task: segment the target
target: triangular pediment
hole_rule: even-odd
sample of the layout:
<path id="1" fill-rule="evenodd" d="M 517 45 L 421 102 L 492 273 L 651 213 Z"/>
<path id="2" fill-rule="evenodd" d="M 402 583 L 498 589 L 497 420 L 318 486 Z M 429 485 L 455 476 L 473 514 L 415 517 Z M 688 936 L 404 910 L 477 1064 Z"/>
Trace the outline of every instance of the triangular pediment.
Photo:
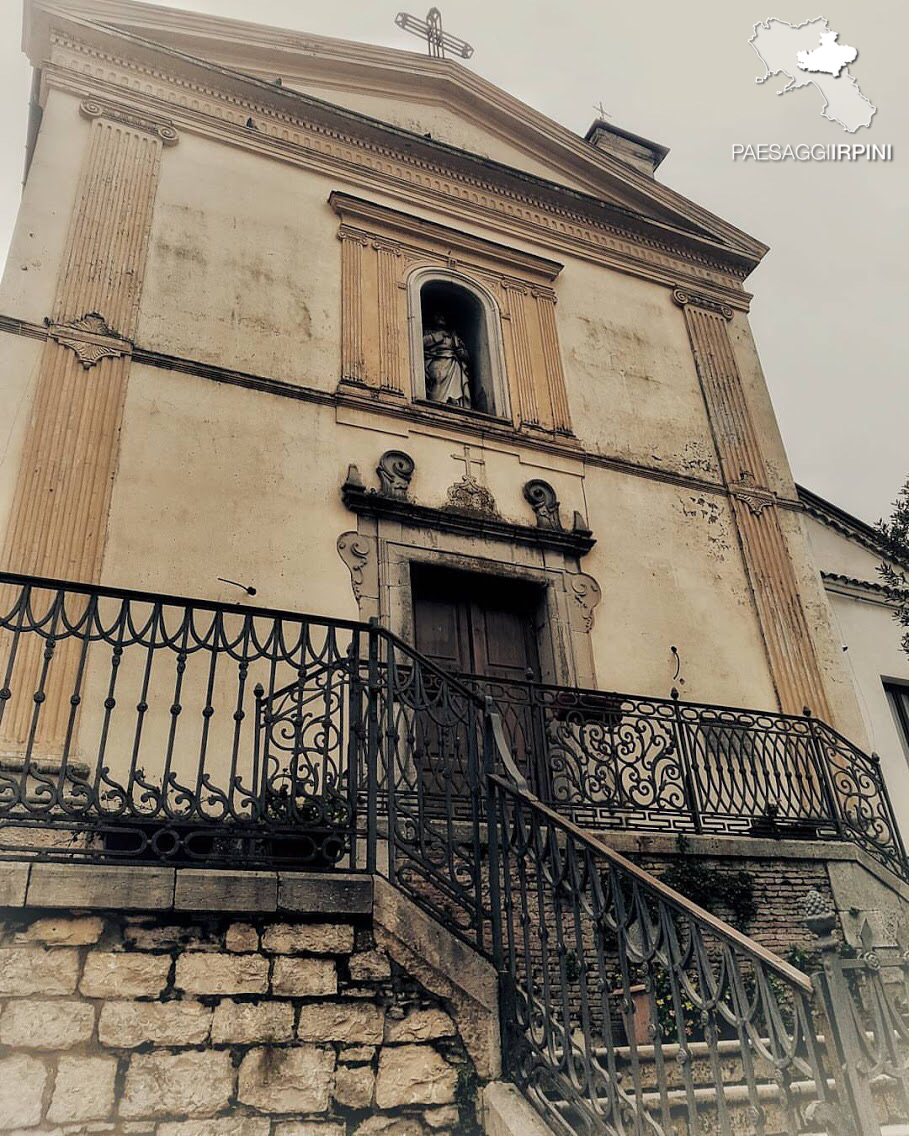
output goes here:
<path id="1" fill-rule="evenodd" d="M 372 125 L 387 124 L 409 149 L 426 141 L 455 154 L 471 155 L 497 169 L 513 170 L 526 177 L 588 197 L 707 244 L 717 252 L 737 256 L 744 264 L 756 263 L 767 249 L 761 243 L 681 196 L 631 164 L 603 151 L 453 60 L 436 60 L 417 53 L 329 38 L 123 0 L 26 0 L 26 48 L 36 66 L 40 63 L 43 41 L 53 20 L 73 23 L 155 46 L 172 54 L 273 86 L 279 79 L 281 93 L 296 93 L 313 106 L 336 106 Z"/>

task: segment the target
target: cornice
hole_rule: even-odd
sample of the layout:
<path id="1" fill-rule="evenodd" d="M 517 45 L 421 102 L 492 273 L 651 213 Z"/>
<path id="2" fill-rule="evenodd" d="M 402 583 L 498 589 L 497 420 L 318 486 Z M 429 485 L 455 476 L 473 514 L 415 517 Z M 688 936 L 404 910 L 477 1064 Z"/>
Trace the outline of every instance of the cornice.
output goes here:
<path id="1" fill-rule="evenodd" d="M 342 499 L 346 507 L 354 513 L 396 521 L 403 525 L 445 531 L 545 549 L 580 558 L 591 550 L 596 541 L 589 531 L 573 531 L 520 524 L 474 509 L 453 506 L 439 507 L 424 505 L 346 483 L 342 488 Z"/>
<path id="2" fill-rule="evenodd" d="M 757 264 L 768 247 L 734 225 L 612 155 L 593 146 L 572 131 L 454 60 L 429 59 L 425 54 L 309 34 L 252 23 L 121 0 L 26 0 L 25 43 L 35 65 L 52 22 L 64 20 L 72 27 L 99 28 L 119 38 L 156 49 L 199 62 L 214 56 L 223 65 L 250 77 L 260 68 L 267 83 L 275 73 L 299 81 L 382 90 L 398 99 L 410 95 L 417 81 L 421 95 L 474 121 L 584 183 L 593 195 L 602 196 L 605 182 L 634 210 L 647 213 L 656 210 L 685 218 L 685 226 L 718 235 L 727 249 L 737 250 Z"/>
<path id="3" fill-rule="evenodd" d="M 427 404 L 357 393 L 344 384 L 332 392 L 156 351 L 137 345 L 129 345 L 133 363 L 170 371 L 316 405 L 343 407 L 398 421 L 405 420 L 421 427 L 434 426 L 442 430 L 456 428 L 459 434 L 477 439 L 506 441 L 529 450 L 569 459 L 583 466 L 593 466 L 728 499 L 732 496 L 731 490 L 722 483 L 583 449 L 576 441 L 547 434 L 537 430 L 517 431 L 510 424 L 458 414 L 455 422 L 454 412 L 435 408 Z M 0 332 L 40 340 L 48 339 L 50 333 L 48 327 L 0 314 Z M 777 497 L 773 502 L 777 508 L 800 512 L 805 510 L 800 502 Z"/>
<path id="4" fill-rule="evenodd" d="M 740 284 L 755 262 L 732 250 L 598 199 L 314 99 L 171 52 L 191 77 L 121 56 L 70 35 L 55 32 L 50 62 L 43 69 L 43 87 L 58 87 L 80 98 L 109 96 L 128 101 L 138 112 L 165 113 L 184 131 L 197 133 L 295 164 L 341 172 L 345 178 L 372 190 L 385 186 L 401 198 L 423 206 L 440 206 L 446 213 L 574 253 L 583 258 L 667 285 L 683 284 L 715 292 L 717 300 L 746 311 L 750 297 Z M 86 69 L 85 56 L 96 62 Z"/>
<path id="5" fill-rule="evenodd" d="M 797 494 L 804 511 L 827 527 L 860 545 L 880 558 L 909 570 L 909 563 L 904 564 L 896 560 L 885 546 L 876 530 L 870 525 L 800 485 L 796 485 Z"/>
<path id="6" fill-rule="evenodd" d="M 838 594 L 889 607 L 899 607 L 907 602 L 907 593 L 897 588 L 875 582 L 831 572 L 820 572 L 826 590 Z"/>
<path id="7" fill-rule="evenodd" d="M 548 282 L 554 281 L 564 266 L 557 262 L 432 222 L 338 191 L 330 193 L 329 203 L 345 223 L 353 223 L 407 237 L 428 239 L 435 244 L 466 250 L 484 259 L 496 262 L 511 271 L 519 271 L 538 276 Z M 421 252 L 422 246 L 417 245 L 413 251 Z"/>

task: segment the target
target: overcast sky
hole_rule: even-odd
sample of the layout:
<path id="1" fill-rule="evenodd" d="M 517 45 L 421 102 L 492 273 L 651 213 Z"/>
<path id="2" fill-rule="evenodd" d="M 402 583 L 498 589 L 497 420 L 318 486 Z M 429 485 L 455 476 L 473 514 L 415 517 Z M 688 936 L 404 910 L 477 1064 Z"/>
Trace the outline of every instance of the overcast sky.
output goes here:
<path id="1" fill-rule="evenodd" d="M 819 11 L 796 0 L 665 2 L 608 4 L 579 0 L 442 0 L 444 28 L 471 41 L 477 51 L 468 66 L 578 133 L 586 131 L 600 99 L 615 123 L 672 147 L 659 179 L 768 243 L 772 250 L 747 285 L 755 294 L 752 325 L 797 480 L 868 521 L 886 513 L 909 471 L 909 411 L 904 364 L 909 329 L 909 225 L 909 101 L 904 60 L 909 34 L 909 5 L 891 0 L 823 0 Z M 754 22 L 773 16 L 797 24 L 820 14 L 859 55 L 850 71 L 878 110 L 871 127 L 850 135 L 821 116 L 822 98 L 813 86 L 777 96 L 786 79 L 754 83 L 763 68 L 748 41 Z M 419 49 L 418 42 L 394 26 L 395 0 L 174 0 L 172 6 L 390 46 Z M 0 250 L 5 254 L 18 203 L 30 76 L 20 49 L 20 0 L 0 0 Z M 763 142 L 893 144 L 893 162 L 732 164 L 731 145 Z M 425 16 L 424 0 L 412 12 Z"/>

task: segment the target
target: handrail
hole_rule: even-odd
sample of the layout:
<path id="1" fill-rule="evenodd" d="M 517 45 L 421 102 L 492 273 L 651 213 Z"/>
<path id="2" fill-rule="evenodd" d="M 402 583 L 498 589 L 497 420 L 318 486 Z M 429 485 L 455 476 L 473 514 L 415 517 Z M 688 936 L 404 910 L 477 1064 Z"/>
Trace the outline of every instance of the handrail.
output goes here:
<path id="1" fill-rule="evenodd" d="M 189 608 L 194 610 L 244 615 L 258 615 L 263 617 L 321 624 L 327 624 L 347 630 L 369 631 L 370 623 L 322 615 L 261 606 L 201 599 L 173 594 L 112 587 L 93 583 L 77 582 L 5 571 L 0 571 L 0 587 L 7 585 L 18 585 L 34 590 L 61 591 L 84 595 Z"/>
<path id="2" fill-rule="evenodd" d="M 658 896 L 706 927 L 714 934 L 772 970 L 787 983 L 810 996 L 814 990 L 810 978 L 778 955 L 674 889 L 612 848 L 594 833 L 583 829 L 569 819 L 556 812 L 528 791 L 519 787 L 500 775 L 492 773 L 489 778 L 503 790 L 520 799 L 556 827 L 567 833 L 633 878 L 647 891 Z"/>
<path id="3" fill-rule="evenodd" d="M 601 709 L 607 709 L 606 703 L 610 700 L 640 702 L 672 708 L 679 707 L 694 710 L 702 710 L 719 714 L 748 715 L 778 721 L 786 721 L 803 724 L 806 720 L 822 721 L 809 714 L 790 714 L 780 711 L 726 704 L 712 704 L 667 696 L 634 694 L 617 690 L 570 686 L 527 679 L 502 679 L 473 672 L 451 672 L 462 683 L 478 682 L 486 685 L 512 687 L 550 692 L 556 695 L 567 692 L 582 697 L 589 697 L 604 703 Z"/>
<path id="4" fill-rule="evenodd" d="M 738 1131 L 733 1112 L 747 1106 L 752 1117 L 762 1117 L 768 1083 L 783 1114 L 766 1130 L 796 1133 L 814 1131 L 805 1106 L 829 1111 L 840 1098 L 814 1018 L 813 985 L 801 971 L 629 861 L 601 840 L 495 771 L 488 774 L 491 905 L 502 1006 L 503 1058 L 505 1070 L 558 1133 L 618 1136 L 631 1131 L 661 1136 L 681 1131 Z M 701 1073 L 696 1069 L 692 1041 L 705 1042 Z M 724 1039 L 736 1043 L 733 1053 L 720 1053 Z"/>

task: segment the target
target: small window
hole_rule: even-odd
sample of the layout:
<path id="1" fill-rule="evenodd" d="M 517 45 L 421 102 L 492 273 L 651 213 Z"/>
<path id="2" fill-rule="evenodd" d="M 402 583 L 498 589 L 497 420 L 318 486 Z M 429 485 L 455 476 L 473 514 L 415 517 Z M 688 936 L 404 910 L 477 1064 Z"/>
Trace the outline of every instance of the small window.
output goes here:
<path id="1" fill-rule="evenodd" d="M 412 288 L 414 338 L 415 396 L 448 408 L 468 410 L 503 418 L 507 414 L 501 363 L 501 338 L 498 310 L 491 298 L 479 289 L 437 274 L 423 275 Z"/>
<path id="2" fill-rule="evenodd" d="M 884 686 L 896 720 L 907 755 L 909 758 L 909 684 L 896 683 L 884 681 Z"/>

